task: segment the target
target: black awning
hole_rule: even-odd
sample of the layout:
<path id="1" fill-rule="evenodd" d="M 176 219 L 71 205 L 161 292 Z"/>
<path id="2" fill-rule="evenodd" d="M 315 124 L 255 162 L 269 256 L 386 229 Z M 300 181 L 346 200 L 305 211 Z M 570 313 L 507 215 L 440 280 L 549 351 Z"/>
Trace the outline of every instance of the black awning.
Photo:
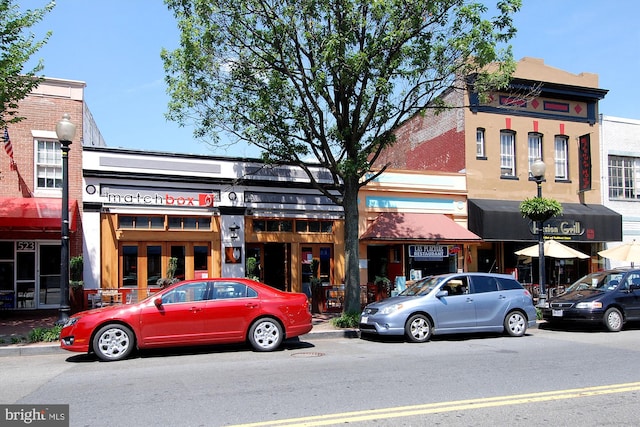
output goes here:
<path id="1" fill-rule="evenodd" d="M 553 218 L 544 222 L 545 237 L 559 240 L 572 241 L 599 242 L 622 241 L 622 216 L 616 212 L 602 205 L 588 205 L 576 203 L 562 203 L 563 215 Z M 486 241 L 533 241 L 537 240 L 535 225 L 528 219 L 521 216 L 519 208 L 521 202 L 515 201 L 480 199 L 468 199 L 468 229 Z"/>

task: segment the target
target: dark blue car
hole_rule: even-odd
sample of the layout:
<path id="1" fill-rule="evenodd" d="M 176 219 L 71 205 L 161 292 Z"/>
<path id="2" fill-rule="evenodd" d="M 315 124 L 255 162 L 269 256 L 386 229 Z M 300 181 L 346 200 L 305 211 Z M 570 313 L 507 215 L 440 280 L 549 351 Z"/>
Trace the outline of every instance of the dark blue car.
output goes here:
<path id="1" fill-rule="evenodd" d="M 615 332 L 620 331 L 626 322 L 640 320 L 640 268 L 618 268 L 594 273 L 585 276 L 573 284 L 562 294 L 548 301 L 548 306 L 543 309 L 543 316 L 545 320 L 553 324 L 565 324 L 573 322 L 583 322 L 595 325 L 602 324 L 610 331 Z"/>

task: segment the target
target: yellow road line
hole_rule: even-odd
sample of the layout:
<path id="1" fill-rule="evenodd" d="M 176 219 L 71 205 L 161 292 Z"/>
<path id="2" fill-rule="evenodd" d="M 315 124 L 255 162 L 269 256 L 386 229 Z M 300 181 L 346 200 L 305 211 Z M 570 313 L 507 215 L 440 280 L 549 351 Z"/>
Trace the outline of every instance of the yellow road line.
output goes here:
<path id="1" fill-rule="evenodd" d="M 494 407 L 587 397 L 594 396 L 635 391 L 640 391 L 640 382 L 628 383 L 543 392 L 463 400 L 377 409 L 347 412 L 278 420 L 260 422 L 236 425 L 232 427 L 296 426 L 322 426 L 340 423 L 366 421 L 404 417 L 454 411 Z"/>

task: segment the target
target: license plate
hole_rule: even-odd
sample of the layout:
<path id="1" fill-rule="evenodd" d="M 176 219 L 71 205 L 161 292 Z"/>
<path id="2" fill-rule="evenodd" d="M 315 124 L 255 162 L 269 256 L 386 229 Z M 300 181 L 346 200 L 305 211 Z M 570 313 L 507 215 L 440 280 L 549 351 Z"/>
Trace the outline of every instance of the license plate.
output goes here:
<path id="1" fill-rule="evenodd" d="M 555 317 L 562 317 L 563 315 L 563 310 L 552 310 L 552 316 Z"/>
<path id="2" fill-rule="evenodd" d="M 368 317 L 364 316 L 362 317 L 361 318 L 360 323 L 365 323 L 365 325 L 368 321 Z"/>

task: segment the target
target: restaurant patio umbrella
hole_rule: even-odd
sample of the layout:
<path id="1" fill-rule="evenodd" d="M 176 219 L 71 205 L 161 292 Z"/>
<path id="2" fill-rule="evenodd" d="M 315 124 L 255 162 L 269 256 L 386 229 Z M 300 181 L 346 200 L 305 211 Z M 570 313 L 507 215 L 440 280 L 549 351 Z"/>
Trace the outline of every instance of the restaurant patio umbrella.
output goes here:
<path id="1" fill-rule="evenodd" d="M 544 255 L 549 257 L 558 258 L 576 258 L 585 259 L 590 256 L 554 240 L 546 240 L 544 243 Z M 514 254 L 524 256 L 535 257 L 539 257 L 539 247 L 537 244 L 517 251 Z"/>
<path id="2" fill-rule="evenodd" d="M 627 242 L 615 247 L 598 252 L 599 255 L 603 257 L 619 261 L 630 262 L 633 267 L 634 262 L 640 262 L 640 244 L 635 239 L 630 242 Z"/>

